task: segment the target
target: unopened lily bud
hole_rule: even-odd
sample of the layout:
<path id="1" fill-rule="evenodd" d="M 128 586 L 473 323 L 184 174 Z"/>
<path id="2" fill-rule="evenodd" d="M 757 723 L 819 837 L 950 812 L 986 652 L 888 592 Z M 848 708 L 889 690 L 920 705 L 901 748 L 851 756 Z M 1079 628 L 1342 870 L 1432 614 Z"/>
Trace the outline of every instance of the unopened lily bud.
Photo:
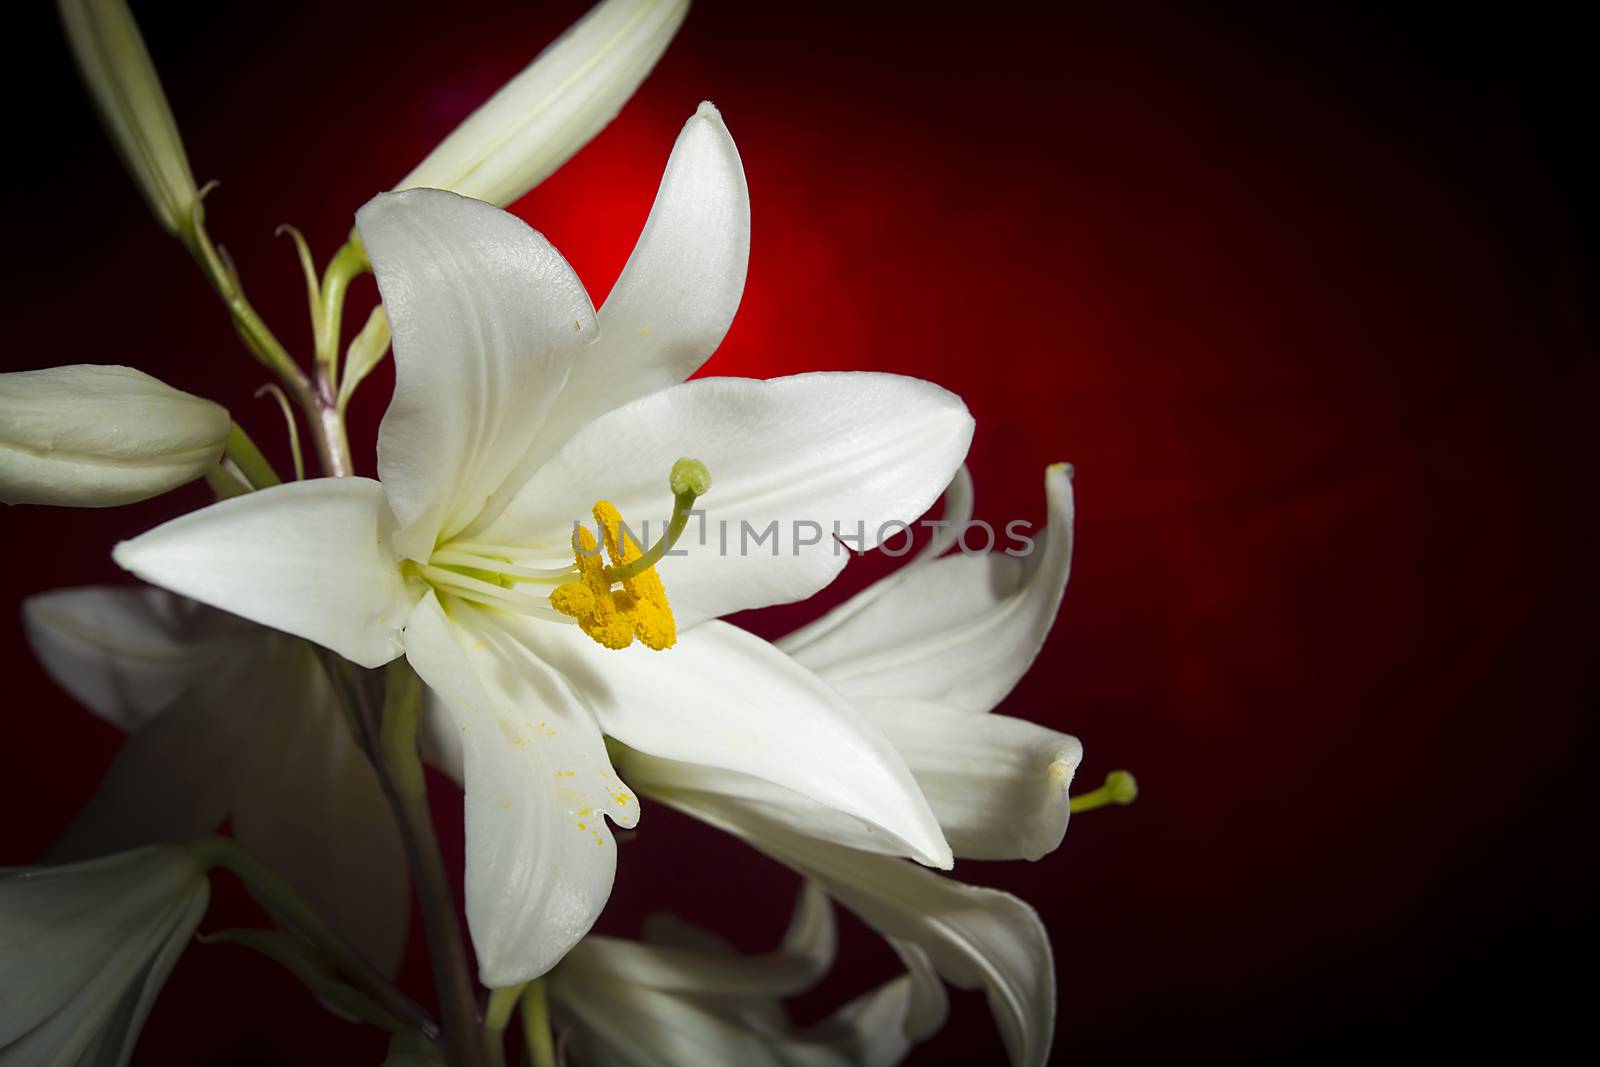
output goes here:
<path id="1" fill-rule="evenodd" d="M 227 411 L 216 403 L 179 391 L 136 369 L 120 366 L 75 365 L 0 375 L 0 502 L 100 507 L 129 503 L 155 496 L 202 476 L 220 460 L 232 424 Z"/>
<path id="2" fill-rule="evenodd" d="M 173 116 L 133 16 L 123 0 L 58 0 L 58 6 L 72 51 L 109 136 L 159 223 L 168 231 L 188 243 L 192 212 L 199 194 Z"/>
<path id="3" fill-rule="evenodd" d="M 614 118 L 663 54 L 687 12 L 689 0 L 603 0 L 535 58 L 533 62 L 465 120 L 396 186 L 397 190 L 422 187 L 439 188 L 504 206 L 520 198 L 579 150 Z"/>

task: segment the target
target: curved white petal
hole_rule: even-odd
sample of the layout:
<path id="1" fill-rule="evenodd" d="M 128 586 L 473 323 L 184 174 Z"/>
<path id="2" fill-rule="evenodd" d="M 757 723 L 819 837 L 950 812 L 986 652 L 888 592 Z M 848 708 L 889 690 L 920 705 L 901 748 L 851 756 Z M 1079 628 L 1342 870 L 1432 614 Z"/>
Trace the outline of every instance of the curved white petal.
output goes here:
<path id="1" fill-rule="evenodd" d="M 400 528 L 395 542 L 400 555 L 425 560 L 438 538 L 456 532 L 470 522 L 528 450 L 579 351 L 598 333 L 592 306 L 575 274 L 549 242 L 515 217 L 488 204 L 431 188 L 379 195 L 357 212 L 357 225 L 373 266 L 391 325 L 396 372 L 395 394 L 380 426 L 378 470 Z"/>
<path id="2" fill-rule="evenodd" d="M 799 994 L 815 985 L 832 963 L 837 946 L 831 901 L 818 889 L 809 885 L 803 888 L 784 940 L 776 950 L 758 955 L 740 955 L 724 945 L 707 942 L 708 933 L 694 928 L 676 930 L 673 937 L 681 942 L 693 938 L 695 945 L 651 943 L 593 935 L 585 938 L 563 962 L 562 973 L 578 971 L 597 977 L 674 993 L 749 998 L 774 998 Z"/>
<path id="3" fill-rule="evenodd" d="M 741 956 L 713 933 L 678 923 L 670 946 L 591 936 L 585 939 L 550 977 L 550 994 L 557 1015 L 570 1024 L 576 1048 L 597 1063 L 662 1067 L 686 1063 L 782 1065 L 786 1067 L 890 1067 L 907 1053 L 914 1005 L 932 973 L 907 954 L 913 972 L 866 993 L 815 1026 L 800 1028 L 792 1024 L 779 998 L 809 988 L 831 964 L 835 945 L 830 901 L 815 884 L 805 883 L 785 941 L 775 952 Z"/>
<path id="4" fill-rule="evenodd" d="M 823 886 L 836 899 L 887 938 L 919 947 L 946 981 L 963 989 L 983 988 L 1014 1066 L 1039 1067 L 1046 1062 L 1053 1032 L 1055 1004 L 1053 961 L 1047 934 L 1034 909 L 1007 893 L 960 883 L 895 858 L 857 851 L 801 834 L 732 799 L 675 788 L 656 793 L 649 765 L 627 758 L 623 765 L 638 789 L 737 836 Z"/>
<path id="5" fill-rule="evenodd" d="M 155 996 L 197 926 L 209 898 L 209 885 L 200 866 L 184 848 L 165 847 L 144 849 L 76 864 L 0 871 L 0 989 L 5 991 L 4 1011 L 0 1011 L 0 1060 L 9 1064 L 125 1063 Z"/>
<path id="6" fill-rule="evenodd" d="M 798 644 L 780 640 L 779 645 L 851 698 L 905 698 L 936 702 L 973 712 L 988 712 L 1010 691 L 1032 663 L 1053 622 L 1070 572 L 1074 513 L 1070 468 L 1056 463 L 1045 472 L 1048 525 L 1028 556 L 958 554 L 910 566 L 883 594 L 873 595 L 857 610 L 848 602 L 835 611 L 844 617 L 826 632 Z"/>
<path id="7" fill-rule="evenodd" d="M 685 381 L 710 357 L 728 331 L 744 290 L 750 239 L 749 197 L 739 153 L 716 108 L 704 102 L 677 138 L 646 225 L 624 269 L 599 312 L 599 339 L 575 363 L 559 401 L 524 460 L 520 475 L 507 480 L 512 492 L 585 423 L 616 406 Z M 510 498 L 493 501 L 485 514 L 493 516 Z"/>
<path id="8" fill-rule="evenodd" d="M 943 494 L 941 513 L 929 541 L 912 560 L 813 621 L 803 625 L 774 642 L 786 653 L 797 656 L 801 650 L 814 643 L 887 593 L 924 563 L 937 558 L 956 544 L 962 531 L 971 519 L 974 507 L 974 488 L 968 467 L 962 464 Z"/>
<path id="9" fill-rule="evenodd" d="M 21 606 L 26 639 L 48 674 L 66 691 L 95 714 L 129 733 L 135 731 L 183 693 L 233 660 L 259 629 L 249 622 L 153 587 L 89 587 L 55 590 L 28 598 Z"/>
<path id="10" fill-rule="evenodd" d="M 935 819 L 904 763 L 879 731 L 820 681 L 760 638 L 715 620 L 681 635 L 675 648 L 659 653 L 637 644 L 619 651 L 602 648 L 573 626 L 534 624 L 527 629 L 537 652 L 561 671 L 594 711 L 604 732 L 635 749 L 661 758 L 734 771 L 784 787 L 873 826 L 922 862 L 948 868 L 952 857 Z"/>
<path id="11" fill-rule="evenodd" d="M 1024 720 L 998 715 L 977 715 L 929 702 L 867 699 L 856 704 L 880 727 L 909 765 L 958 858 L 987 860 L 1038 859 L 1060 845 L 1068 822 L 1070 783 L 1083 755 L 1078 739 Z"/>
<path id="12" fill-rule="evenodd" d="M 588 931 L 609 896 L 616 865 L 616 848 L 604 816 L 627 828 L 638 822 L 638 801 L 611 769 L 599 728 L 559 675 L 529 651 L 512 618 L 489 616 L 462 602 L 451 601 L 448 613 L 431 592 L 417 605 L 406 633 L 408 658 L 424 681 L 437 690 L 454 717 L 463 748 L 466 819 L 466 909 L 484 985 L 494 987 L 513 985 L 545 974 Z"/>
<path id="13" fill-rule="evenodd" d="M 549 546 L 552 556 L 567 554 L 574 521 L 592 522 L 588 512 L 597 499 L 611 500 L 641 539 L 658 539 L 673 505 L 667 473 L 680 455 L 702 460 L 712 476 L 711 491 L 697 502 L 706 521 L 692 520 L 674 553 L 657 566 L 681 627 L 735 611 L 802 599 L 828 584 L 845 564 L 852 548 L 869 549 L 923 512 L 950 480 L 966 452 L 974 424 L 960 398 L 930 383 L 897 375 L 841 372 L 808 374 L 765 381 L 725 378 L 693 380 L 619 407 L 591 421 L 529 479 L 507 510 L 481 536 L 487 542 Z M 845 538 L 862 537 L 848 549 L 833 539 L 836 526 Z"/>
<path id="14" fill-rule="evenodd" d="M 680 25 L 687 10 L 689 0 L 607 0 L 593 8 L 450 134 L 396 188 L 438 187 L 501 205 L 510 204 L 553 172 L 610 122 L 652 69 Z"/>
<path id="15" fill-rule="evenodd" d="M 220 460 L 232 424 L 227 411 L 215 403 L 178 390 L 138 370 L 122 366 L 72 365 L 0 374 L 0 503 L 111 507 L 152 497 L 202 476 Z"/>
<path id="16" fill-rule="evenodd" d="M 296 640 L 263 633 L 267 638 L 234 697 L 248 706 L 214 705 L 212 718 L 240 717 L 251 732 L 250 767 L 237 779 L 232 808 L 232 832 L 251 851 L 302 893 L 322 916 L 382 971 L 391 975 L 398 966 L 409 929 L 410 883 L 403 848 L 391 811 L 370 761 L 358 748 L 338 704 L 338 697 L 309 647 Z M 246 697 L 247 688 L 263 695 Z"/>
<path id="17" fill-rule="evenodd" d="M 357 478 L 332 478 L 290 483 L 232 498 L 176 519 L 115 547 L 115 561 L 144 580 L 260 623 L 316 642 L 368 668 L 382 665 L 402 652 L 398 637 L 412 602 L 389 544 L 394 522 L 378 482 Z"/>

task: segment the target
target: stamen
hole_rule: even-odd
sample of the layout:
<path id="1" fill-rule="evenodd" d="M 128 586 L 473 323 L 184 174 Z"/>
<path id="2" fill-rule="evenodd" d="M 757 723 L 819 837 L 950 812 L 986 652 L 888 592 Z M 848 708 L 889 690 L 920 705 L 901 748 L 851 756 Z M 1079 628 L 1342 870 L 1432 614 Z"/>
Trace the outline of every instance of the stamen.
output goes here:
<path id="1" fill-rule="evenodd" d="M 509 609 L 525 615 L 565 622 L 571 621 L 566 615 L 554 609 L 546 596 L 520 592 L 455 571 L 426 564 L 415 564 L 416 572 L 437 589 L 449 592 L 464 599 L 488 606 Z"/>
<path id="2" fill-rule="evenodd" d="M 578 580 L 578 573 L 572 565 L 557 567 L 533 567 L 513 563 L 503 558 L 461 550 L 453 545 L 434 550 L 430 563 L 469 567 L 475 570 L 495 573 L 532 582 L 558 584 Z"/>
<path id="3" fill-rule="evenodd" d="M 710 489 L 710 476 L 704 465 L 695 460 L 679 459 L 671 471 L 670 486 L 674 494 L 674 512 L 664 536 L 649 552 L 643 552 L 625 528 L 620 512 L 609 501 L 597 501 L 592 511 L 603 536 L 611 566 L 604 565 L 594 536 L 580 525 L 574 529 L 573 550 L 579 580 L 558 586 L 550 595 L 549 602 L 554 609 L 577 620 L 583 631 L 603 646 L 615 649 L 627 648 L 635 637 L 652 650 L 665 650 L 676 643 L 676 626 L 661 578 L 652 568 L 681 537 L 696 498 Z"/>
<path id="4" fill-rule="evenodd" d="M 1108 774 L 1103 785 L 1096 790 L 1069 798 L 1069 812 L 1073 814 L 1090 811 L 1109 805 L 1127 805 L 1133 803 L 1139 793 L 1135 777 L 1127 771 L 1117 770 Z"/>

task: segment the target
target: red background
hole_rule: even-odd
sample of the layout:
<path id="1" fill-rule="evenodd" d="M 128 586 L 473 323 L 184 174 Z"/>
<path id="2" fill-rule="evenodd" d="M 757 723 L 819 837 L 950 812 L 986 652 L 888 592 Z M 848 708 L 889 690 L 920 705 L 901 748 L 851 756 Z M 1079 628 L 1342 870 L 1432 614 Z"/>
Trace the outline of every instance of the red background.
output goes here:
<path id="1" fill-rule="evenodd" d="M 1086 743 L 1083 783 L 1128 766 L 1145 790 L 1136 806 L 1076 819 L 1062 849 L 1036 864 L 961 864 L 958 876 L 1018 892 L 1041 910 L 1054 940 L 1061 994 L 1056 1056 L 1064 1062 L 1438 1051 L 1441 1041 L 1526 1056 L 1582 1009 L 1571 982 L 1593 905 L 1580 759 L 1590 735 L 1581 701 L 1593 688 L 1593 455 L 1584 426 L 1596 403 L 1587 186 L 1574 169 L 1575 29 L 1556 25 L 1368 12 L 1199 14 L 1143 4 L 1085 8 L 703 4 L 620 120 L 515 211 L 551 237 L 600 301 L 630 250 L 677 129 L 702 97 L 720 105 L 749 172 L 755 236 L 744 306 L 710 372 L 766 376 L 827 367 L 890 370 L 932 378 L 965 396 L 979 423 L 971 461 L 983 519 L 1040 518 L 1042 467 L 1061 458 L 1078 466 L 1079 548 L 1061 616 L 1037 666 L 1000 710 L 1074 732 Z M 388 186 L 582 8 L 581 4 L 425 5 L 139 10 L 200 178 L 222 180 L 207 209 L 259 308 L 296 351 L 308 348 L 301 283 L 278 222 L 300 225 L 325 261 L 364 199 Z M 276 413 L 250 393 L 262 381 L 181 248 L 156 229 L 98 133 L 47 11 L 14 28 L 13 45 L 39 60 L 13 106 L 6 370 L 80 361 L 125 362 L 222 402 L 284 461 Z M 116 512 L 7 509 L 0 628 L 8 680 L 0 763 L 0 863 L 27 863 L 67 821 L 116 750 L 119 738 L 60 694 L 23 648 L 13 607 L 25 594 L 120 579 L 109 546 L 205 499 L 194 489 Z M 189 951 L 150 1022 L 137 1063 L 378 1062 L 382 1040 L 323 1015 L 289 979 L 233 947 Z M 664 906 L 762 950 L 781 932 L 794 880 L 762 859 L 657 806 L 626 847 L 605 930 L 630 935 L 648 910 Z M 958 996 L 950 1025 L 912 1063 L 996 1062 L 1000 1049 L 980 997 Z M 839 997 L 891 973 L 888 951 L 848 918 Z M 354 436 L 364 472 L 389 385 L 380 377 L 356 401 Z M 447 848 L 460 855 L 459 800 L 435 782 Z M 250 919 L 249 906 L 227 891 L 207 928 Z M 830 603 L 885 569 L 868 559 L 824 596 Z M 770 636 L 816 610 L 809 606 L 749 621 Z M 419 938 L 406 965 L 410 989 L 431 998 Z"/>

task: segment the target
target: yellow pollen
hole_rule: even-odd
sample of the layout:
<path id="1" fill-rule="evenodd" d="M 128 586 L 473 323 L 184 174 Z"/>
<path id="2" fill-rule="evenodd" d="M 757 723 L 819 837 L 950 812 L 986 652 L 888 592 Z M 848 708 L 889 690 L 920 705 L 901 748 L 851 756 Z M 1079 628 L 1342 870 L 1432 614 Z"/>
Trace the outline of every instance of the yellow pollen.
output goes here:
<path id="1" fill-rule="evenodd" d="M 576 529 L 574 555 L 580 580 L 561 585 L 550 594 L 550 603 L 556 610 L 577 620 L 581 629 L 602 646 L 618 650 L 629 646 L 636 636 L 645 646 L 660 651 L 674 646 L 676 639 L 675 623 L 662 581 L 653 567 L 622 581 L 620 589 L 613 589 L 593 534 L 581 525 Z M 614 568 L 639 560 L 643 551 L 622 527 L 622 516 L 610 502 L 598 501 L 592 511 L 603 535 L 607 553 Z"/>

